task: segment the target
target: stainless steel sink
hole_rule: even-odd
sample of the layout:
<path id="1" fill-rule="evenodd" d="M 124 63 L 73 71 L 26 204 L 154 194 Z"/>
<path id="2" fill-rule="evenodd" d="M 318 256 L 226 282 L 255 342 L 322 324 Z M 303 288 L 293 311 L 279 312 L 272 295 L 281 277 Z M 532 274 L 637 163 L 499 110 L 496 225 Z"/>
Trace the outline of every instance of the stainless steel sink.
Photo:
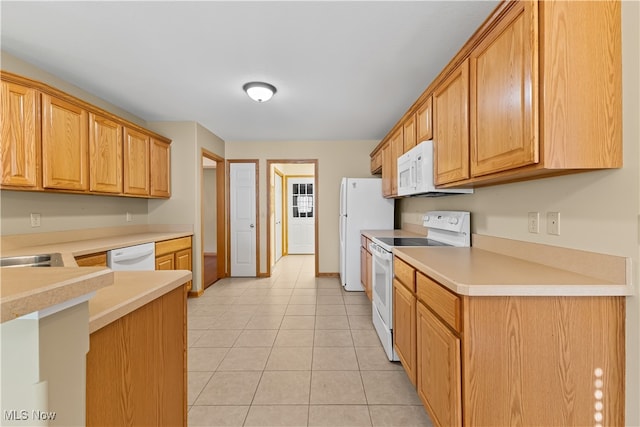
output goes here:
<path id="1" fill-rule="evenodd" d="M 49 254 L 32 255 L 22 256 L 4 257 L 0 258 L 0 267 L 60 267 L 64 266 L 61 254 L 59 253 L 53 253 Z"/>

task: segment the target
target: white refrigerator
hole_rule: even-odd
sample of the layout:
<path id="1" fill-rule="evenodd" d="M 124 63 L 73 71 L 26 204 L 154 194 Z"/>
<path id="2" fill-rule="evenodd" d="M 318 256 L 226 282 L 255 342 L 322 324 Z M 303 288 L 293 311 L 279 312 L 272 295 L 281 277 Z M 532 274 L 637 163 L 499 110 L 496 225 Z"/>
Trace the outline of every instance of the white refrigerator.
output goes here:
<path id="1" fill-rule="evenodd" d="M 390 230 L 394 228 L 394 200 L 382 198 L 382 180 L 378 178 L 342 178 L 340 192 L 340 278 L 342 286 L 348 291 L 363 291 L 360 275 L 360 240 L 361 230 Z"/>

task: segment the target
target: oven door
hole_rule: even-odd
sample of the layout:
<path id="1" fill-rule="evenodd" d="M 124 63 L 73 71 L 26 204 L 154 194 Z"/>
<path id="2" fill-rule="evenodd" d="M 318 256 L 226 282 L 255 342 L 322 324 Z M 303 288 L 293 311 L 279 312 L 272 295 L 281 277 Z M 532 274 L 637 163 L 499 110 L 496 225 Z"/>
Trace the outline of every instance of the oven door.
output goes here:
<path id="1" fill-rule="evenodd" d="M 370 248 L 373 255 L 372 276 L 372 294 L 373 308 L 378 311 L 382 321 L 390 331 L 392 328 L 392 297 L 393 275 L 393 257 L 392 253 L 387 251 L 378 245 L 371 243 Z"/>

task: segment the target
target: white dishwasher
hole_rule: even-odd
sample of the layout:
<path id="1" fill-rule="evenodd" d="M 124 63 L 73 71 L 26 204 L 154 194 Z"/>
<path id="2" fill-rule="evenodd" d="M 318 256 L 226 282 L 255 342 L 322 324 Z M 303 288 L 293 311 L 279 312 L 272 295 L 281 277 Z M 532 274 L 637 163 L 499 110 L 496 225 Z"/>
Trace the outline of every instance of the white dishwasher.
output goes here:
<path id="1" fill-rule="evenodd" d="M 107 252 L 107 266 L 115 271 L 130 271 L 155 270 L 155 243 L 146 243 L 144 244 L 137 245 L 111 250 Z"/>

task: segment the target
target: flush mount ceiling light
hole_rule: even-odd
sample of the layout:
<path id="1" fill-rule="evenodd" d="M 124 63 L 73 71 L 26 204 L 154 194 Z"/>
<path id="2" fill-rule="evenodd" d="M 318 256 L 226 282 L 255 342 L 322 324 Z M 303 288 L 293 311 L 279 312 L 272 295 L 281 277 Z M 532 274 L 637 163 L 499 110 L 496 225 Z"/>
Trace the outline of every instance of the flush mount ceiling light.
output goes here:
<path id="1" fill-rule="evenodd" d="M 277 92 L 276 88 L 272 85 L 267 83 L 261 82 L 250 82 L 243 85 L 243 89 L 248 95 L 252 99 L 258 102 L 266 102 Z"/>

